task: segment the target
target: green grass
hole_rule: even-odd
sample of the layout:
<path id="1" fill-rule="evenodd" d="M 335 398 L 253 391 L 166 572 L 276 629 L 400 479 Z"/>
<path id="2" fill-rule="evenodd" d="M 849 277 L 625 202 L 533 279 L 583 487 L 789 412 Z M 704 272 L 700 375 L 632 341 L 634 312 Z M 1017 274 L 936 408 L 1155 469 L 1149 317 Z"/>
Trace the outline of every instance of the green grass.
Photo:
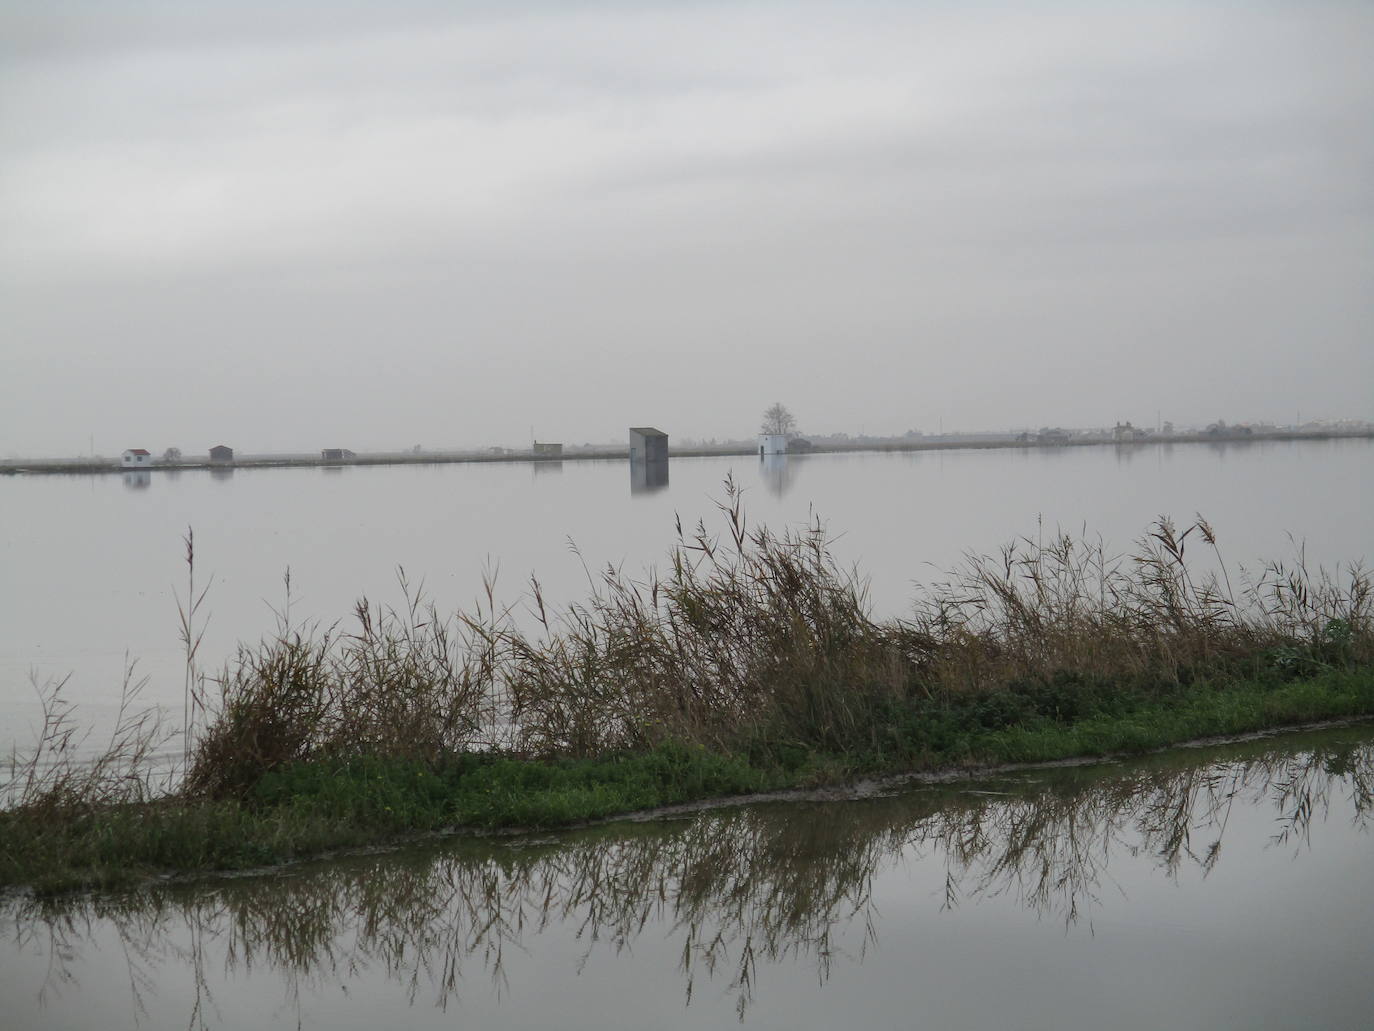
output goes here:
<path id="1" fill-rule="evenodd" d="M 909 708 L 900 721 L 885 727 L 885 749 L 875 755 L 880 764 L 913 767 L 958 764 L 1020 763 L 1147 751 L 1198 738 L 1252 732 L 1309 722 L 1374 714 L 1374 669 L 1327 669 L 1305 678 L 1291 680 L 1271 672 L 1242 679 L 1222 673 L 1183 684 L 1153 686 L 1065 676 L 1034 683 L 1019 683 L 1004 691 L 946 702 L 931 702 Z"/>
<path id="2" fill-rule="evenodd" d="M 395 832 L 437 830 L 457 826 L 485 829 L 515 826 L 563 826 L 639 809 L 703 798 L 751 792 L 789 784 L 785 771 L 755 767 L 743 759 L 709 752 L 700 747 L 667 742 L 642 755 L 623 754 L 594 759 L 541 762 L 469 754 L 431 765 L 411 761 L 379 759 L 297 763 L 263 777 L 245 804 L 268 812 L 287 808 L 305 818 L 383 827 Z"/>
<path id="3" fill-rule="evenodd" d="M 970 754 L 981 761 L 1019 763 L 1148 751 L 1199 738 L 1256 732 L 1304 723 L 1374 714 L 1374 672 L 1332 670 L 1310 679 L 1287 682 L 1196 683 L 1175 698 L 1141 703 L 1116 715 L 1095 715 L 1069 724 L 1043 719 L 974 737 L 970 744 Z"/>
<path id="4" fill-rule="evenodd" d="M 1201 737 L 1243 733 L 1329 719 L 1374 715 L 1374 668 L 1330 669 L 1290 680 L 1279 676 L 1197 678 L 1171 687 L 1068 676 L 1022 681 L 998 692 L 973 697 L 929 698 L 891 709 L 885 722 L 872 728 L 870 749 L 831 753 L 770 738 L 733 755 L 670 741 L 638 753 L 622 752 L 594 758 L 542 761 L 476 754 L 455 755 L 431 762 L 388 757 L 294 762 L 266 774 L 241 799 L 181 799 L 77 809 L 62 813 L 0 812 L 0 886 L 27 884 L 40 893 L 125 885 L 165 872 L 193 873 L 273 865 L 349 848 L 397 842 L 412 834 L 458 829 L 557 828 L 661 805 L 841 780 L 860 774 L 1032 762 L 1153 750 Z"/>

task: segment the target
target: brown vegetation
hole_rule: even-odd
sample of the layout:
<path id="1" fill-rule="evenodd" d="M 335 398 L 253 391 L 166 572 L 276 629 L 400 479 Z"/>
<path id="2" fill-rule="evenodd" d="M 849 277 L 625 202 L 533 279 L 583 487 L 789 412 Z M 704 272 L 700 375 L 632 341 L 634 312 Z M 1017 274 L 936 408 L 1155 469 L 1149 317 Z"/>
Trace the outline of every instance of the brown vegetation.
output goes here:
<path id="1" fill-rule="evenodd" d="M 749 528 L 738 488 L 727 480 L 723 534 L 681 527 L 666 570 L 635 579 L 612 567 L 593 577 L 589 599 L 554 613 L 533 581 L 524 614 L 497 604 L 489 583 L 484 605 L 444 618 L 403 582 L 404 607 L 379 611 L 359 602 L 354 632 L 289 628 L 239 655 L 218 682 L 221 692 L 197 741 L 187 786 L 216 796 L 241 790 L 265 770 L 299 760 L 378 754 L 424 760 L 476 749 L 533 758 L 584 757 L 682 740 L 729 752 L 764 741 L 824 752 L 862 751 L 886 717 L 909 701 L 992 691 L 1021 680 L 1067 675 L 1169 685 L 1238 661 L 1281 673 L 1374 662 L 1370 575 L 1358 566 L 1339 574 L 1274 563 L 1234 591 L 1210 526 L 1202 518 L 1182 532 L 1162 518 L 1132 556 L 1112 557 L 1101 543 L 1058 536 L 1046 544 L 1023 538 L 994 558 L 976 557 L 922 594 L 910 619 L 882 622 L 871 617 L 861 577 L 836 567 L 819 521 L 801 532 Z M 1195 541 L 1208 547 L 1209 572 L 1200 572 L 1186 547 Z"/>

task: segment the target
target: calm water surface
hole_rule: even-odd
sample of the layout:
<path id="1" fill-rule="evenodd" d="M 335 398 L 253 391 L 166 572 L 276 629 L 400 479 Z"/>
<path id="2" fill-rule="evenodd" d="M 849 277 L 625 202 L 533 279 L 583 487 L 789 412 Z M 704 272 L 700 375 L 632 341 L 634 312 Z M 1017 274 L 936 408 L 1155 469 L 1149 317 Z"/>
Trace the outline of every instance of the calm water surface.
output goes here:
<path id="1" fill-rule="evenodd" d="M 1162 513 L 1184 524 L 1200 511 L 1216 526 L 1227 562 L 1248 565 L 1293 555 L 1291 536 L 1304 541 L 1312 563 L 1370 559 L 1374 529 L 1374 440 L 1340 441 L 865 454 L 673 460 L 668 486 L 653 492 L 633 489 L 628 463 L 499 464 L 237 471 L 90 477 L 0 477 L 0 749 L 25 741 L 39 715 L 29 680 L 70 676 L 67 694 L 97 726 L 113 713 L 128 656 L 149 679 L 144 698 L 167 705 L 180 723 L 183 672 L 174 587 L 185 593 L 184 532 L 193 526 L 200 582 L 211 581 L 201 664 L 216 670 L 242 641 L 255 641 L 274 627 L 273 608 L 284 608 L 283 573 L 291 570 L 293 619 L 342 620 L 360 595 L 395 603 L 399 566 L 444 608 L 466 605 L 479 594 L 484 571 L 497 569 L 499 594 L 517 601 L 529 574 L 537 573 L 550 599 L 581 598 L 589 567 L 617 564 L 634 573 L 662 558 L 673 541 L 674 518 L 711 520 L 727 474 L 744 486 L 749 518 L 780 528 L 821 516 L 836 535 L 835 553 L 870 577 L 872 602 L 879 615 L 900 615 L 909 607 L 914 581 L 933 579 L 968 550 L 989 552 L 1018 535 L 1051 535 L 1056 527 L 1098 535 L 1123 551 Z"/>
<path id="2" fill-rule="evenodd" d="M 1374 726 L 1366 725 L 1112 764 L 1038 770 L 857 800 L 771 802 L 553 836 L 441 842 L 397 853 L 350 857 L 269 876 L 207 881 L 47 904 L 19 898 L 0 903 L 0 996 L 5 1026 L 20 1028 L 453 1028 L 836 1028 L 1367 1028 L 1374 1008 L 1374 835 Z"/>

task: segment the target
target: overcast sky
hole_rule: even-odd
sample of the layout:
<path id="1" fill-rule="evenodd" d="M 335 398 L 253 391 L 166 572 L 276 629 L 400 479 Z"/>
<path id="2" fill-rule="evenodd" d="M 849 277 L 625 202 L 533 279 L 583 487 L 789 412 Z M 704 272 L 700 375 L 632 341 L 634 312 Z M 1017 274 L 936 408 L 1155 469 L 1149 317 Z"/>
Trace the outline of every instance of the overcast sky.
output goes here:
<path id="1" fill-rule="evenodd" d="M 655 423 L 677 438 L 750 435 L 767 403 L 781 399 L 811 433 L 1139 423 L 1374 415 L 1374 3 L 607 3 L 0 2 L 0 455 L 72 454 L 176 446 L 195 453 L 221 441 L 247 451 L 503 444 L 621 440 L 629 424 Z"/>

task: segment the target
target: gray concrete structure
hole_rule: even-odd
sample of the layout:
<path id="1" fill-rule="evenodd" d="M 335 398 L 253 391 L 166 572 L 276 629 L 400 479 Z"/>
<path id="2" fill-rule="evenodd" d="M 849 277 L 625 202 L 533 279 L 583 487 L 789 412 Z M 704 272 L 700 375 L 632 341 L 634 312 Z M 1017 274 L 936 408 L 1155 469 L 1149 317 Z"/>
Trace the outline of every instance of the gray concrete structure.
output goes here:
<path id="1" fill-rule="evenodd" d="M 668 462 L 668 435 L 653 427 L 630 427 L 629 434 L 630 457 L 632 462 Z"/>

